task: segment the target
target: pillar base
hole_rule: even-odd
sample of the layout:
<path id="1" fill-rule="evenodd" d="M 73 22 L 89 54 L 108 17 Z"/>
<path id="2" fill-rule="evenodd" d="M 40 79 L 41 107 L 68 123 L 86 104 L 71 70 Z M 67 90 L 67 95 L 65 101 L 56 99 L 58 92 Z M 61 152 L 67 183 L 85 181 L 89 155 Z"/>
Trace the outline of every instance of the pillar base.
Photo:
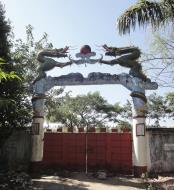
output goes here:
<path id="1" fill-rule="evenodd" d="M 142 174 L 147 172 L 147 166 L 134 166 L 134 176 L 137 177 L 141 177 Z"/>

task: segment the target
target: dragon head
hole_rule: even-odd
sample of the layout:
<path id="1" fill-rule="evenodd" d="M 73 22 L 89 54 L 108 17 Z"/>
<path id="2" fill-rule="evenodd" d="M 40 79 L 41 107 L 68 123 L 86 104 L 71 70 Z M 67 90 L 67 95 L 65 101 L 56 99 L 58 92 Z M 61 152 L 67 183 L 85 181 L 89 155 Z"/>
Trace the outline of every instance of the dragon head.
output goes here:
<path id="1" fill-rule="evenodd" d="M 65 48 L 56 49 L 56 53 L 57 57 L 67 57 L 68 49 L 69 51 L 69 46 L 65 46 Z"/>
<path id="2" fill-rule="evenodd" d="M 118 49 L 119 48 L 113 47 L 109 47 L 105 44 L 101 47 L 103 47 L 105 51 L 105 55 L 108 56 L 114 56 L 118 55 L 118 51 L 117 53 Z"/>

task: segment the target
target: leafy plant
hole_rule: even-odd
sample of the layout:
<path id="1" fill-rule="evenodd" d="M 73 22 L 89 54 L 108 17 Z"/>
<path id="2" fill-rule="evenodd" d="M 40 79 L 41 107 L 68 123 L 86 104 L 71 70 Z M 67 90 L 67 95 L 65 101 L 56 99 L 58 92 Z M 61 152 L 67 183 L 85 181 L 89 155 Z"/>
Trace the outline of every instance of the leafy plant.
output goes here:
<path id="1" fill-rule="evenodd" d="M 2 68 L 1 67 L 0 68 L 0 83 L 2 79 L 6 79 L 4 80 L 11 79 L 16 79 L 21 80 L 21 78 L 13 71 L 12 71 L 9 73 L 4 72 Z M 8 64 L 4 62 L 6 61 L 5 60 L 1 58 L 0 59 L 0 65 L 1 66 L 2 65 Z"/>

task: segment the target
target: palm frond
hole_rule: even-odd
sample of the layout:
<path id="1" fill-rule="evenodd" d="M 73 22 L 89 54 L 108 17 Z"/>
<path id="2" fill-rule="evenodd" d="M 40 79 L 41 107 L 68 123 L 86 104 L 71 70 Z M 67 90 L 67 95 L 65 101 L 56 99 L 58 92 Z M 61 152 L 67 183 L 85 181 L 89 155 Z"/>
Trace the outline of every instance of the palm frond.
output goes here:
<path id="1" fill-rule="evenodd" d="M 163 23 L 167 23 L 171 21 L 174 22 L 174 0 L 164 0 L 161 2 L 161 6 L 163 10 L 165 18 L 165 22 Z"/>
<path id="2" fill-rule="evenodd" d="M 150 24 L 155 28 L 159 26 L 159 24 L 165 20 L 165 16 L 163 12 L 163 10 L 161 6 L 162 3 L 157 2 L 153 2 L 145 0 L 141 0 L 133 6 L 132 6 L 123 13 L 118 19 L 118 25 L 119 33 L 122 34 L 130 33 L 131 28 L 132 29 L 134 30 L 137 24 L 140 26 L 146 27 L 147 24 Z"/>

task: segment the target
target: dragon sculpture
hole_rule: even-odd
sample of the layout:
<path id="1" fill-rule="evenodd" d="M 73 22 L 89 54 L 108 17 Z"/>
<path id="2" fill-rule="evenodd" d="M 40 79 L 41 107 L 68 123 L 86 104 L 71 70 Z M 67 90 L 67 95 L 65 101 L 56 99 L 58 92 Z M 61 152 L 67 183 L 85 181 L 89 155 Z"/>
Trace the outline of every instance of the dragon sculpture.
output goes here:
<path id="1" fill-rule="evenodd" d="M 117 64 L 124 67 L 130 68 L 129 74 L 133 76 L 133 77 L 137 77 L 143 79 L 141 80 L 146 81 L 147 79 L 146 75 L 143 73 L 141 64 L 138 62 L 138 58 L 139 58 L 141 54 L 140 50 L 136 47 L 133 46 L 120 48 L 114 47 L 109 47 L 106 45 L 101 46 L 103 47 L 106 52 L 105 55 L 108 56 L 119 56 L 118 58 L 111 60 L 107 61 L 102 59 L 101 58 L 100 63 L 102 63 L 110 65 L 115 65 Z"/>
<path id="2" fill-rule="evenodd" d="M 51 58 L 50 57 L 58 58 L 67 57 L 67 52 L 69 48 L 67 45 L 65 48 L 55 49 L 45 49 L 40 51 L 37 56 L 37 60 L 39 61 L 39 65 L 37 69 L 38 75 L 35 79 L 33 83 L 34 83 L 39 80 L 46 77 L 46 71 L 48 71 L 54 68 L 54 67 L 58 67 L 62 68 L 68 65 L 71 65 L 72 63 L 71 61 L 63 63 L 58 62 Z"/>

